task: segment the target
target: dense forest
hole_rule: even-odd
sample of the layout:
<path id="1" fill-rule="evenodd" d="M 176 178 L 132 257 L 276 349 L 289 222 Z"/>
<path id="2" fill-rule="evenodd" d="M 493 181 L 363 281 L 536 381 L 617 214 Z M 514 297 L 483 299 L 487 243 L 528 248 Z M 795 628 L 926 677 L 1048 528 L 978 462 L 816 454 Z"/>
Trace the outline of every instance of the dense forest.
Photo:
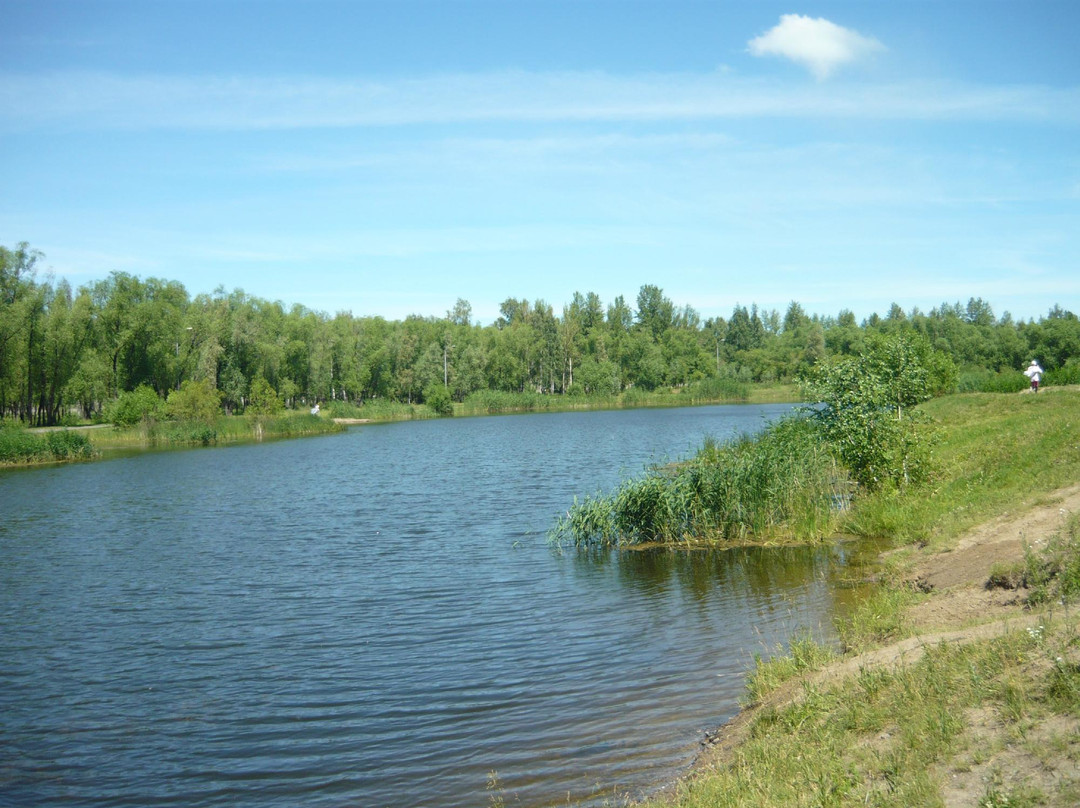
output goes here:
<path id="1" fill-rule="evenodd" d="M 615 395 L 630 388 L 652 390 L 717 377 L 757 382 L 791 382 L 824 358 L 858 354 L 871 333 L 915 332 L 952 357 L 961 372 L 960 383 L 978 387 L 1001 375 L 1015 375 L 1034 356 L 1048 372 L 1048 381 L 1080 379 L 1080 320 L 1057 305 L 1038 321 L 1014 321 L 1007 313 L 999 318 L 982 299 L 940 306 L 927 313 L 894 306 L 882 317 L 875 314 L 859 323 L 849 310 L 830 316 L 809 314 L 795 301 L 783 312 L 736 305 L 728 318 L 703 319 L 690 305 L 676 305 L 655 285 L 642 286 L 632 307 L 622 295 L 605 304 L 596 294 L 576 292 L 559 313 L 548 301 L 506 298 L 497 321 L 486 327 L 473 322 L 470 303 L 460 299 L 444 317 L 410 316 L 400 322 L 342 312 L 332 315 L 221 288 L 192 298 L 181 283 L 118 272 L 76 289 L 38 270 L 44 256 L 25 243 L 0 248 L 0 416 L 38 425 L 58 424 L 76 415 L 90 418 L 123 392 L 147 386 L 163 397 L 191 379 L 218 389 L 226 412 L 242 412 L 254 387 L 270 387 L 287 407 L 322 401 L 361 402 L 376 398 L 419 403 L 438 391 L 458 401 L 478 390 L 574 395 Z"/>

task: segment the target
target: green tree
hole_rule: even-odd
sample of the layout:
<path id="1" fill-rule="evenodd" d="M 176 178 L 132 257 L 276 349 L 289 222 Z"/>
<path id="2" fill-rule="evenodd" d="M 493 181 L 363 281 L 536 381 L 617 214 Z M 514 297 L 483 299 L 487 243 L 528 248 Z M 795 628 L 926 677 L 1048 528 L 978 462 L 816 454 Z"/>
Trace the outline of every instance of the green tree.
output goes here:
<path id="1" fill-rule="evenodd" d="M 664 333 L 672 326 L 674 318 L 674 305 L 671 300 L 664 296 L 662 290 L 654 285 L 648 284 L 641 287 L 637 299 L 637 322 L 651 337 L 654 342 L 659 341 Z"/>
<path id="2" fill-rule="evenodd" d="M 277 393 L 267 380 L 260 374 L 251 382 L 250 389 L 249 402 L 246 411 L 252 415 L 261 416 L 269 416 L 278 412 L 281 408 L 281 402 Z"/>
<path id="3" fill-rule="evenodd" d="M 929 471 L 929 447 L 922 420 L 910 417 L 909 408 L 952 386 L 955 379 L 955 368 L 949 358 L 932 349 L 923 337 L 902 334 L 876 335 L 869 340 L 865 352 L 858 357 L 838 357 L 815 367 L 804 384 L 811 398 L 825 405 L 814 414 L 825 435 L 858 484 L 871 490 L 890 484 L 903 485 L 924 480 Z"/>

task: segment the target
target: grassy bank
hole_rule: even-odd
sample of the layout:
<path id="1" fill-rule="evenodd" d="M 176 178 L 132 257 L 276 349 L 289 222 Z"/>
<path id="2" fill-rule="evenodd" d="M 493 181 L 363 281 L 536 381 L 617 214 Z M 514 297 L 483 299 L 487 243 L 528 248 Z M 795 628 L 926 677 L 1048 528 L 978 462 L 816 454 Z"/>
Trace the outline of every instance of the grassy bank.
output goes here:
<path id="1" fill-rule="evenodd" d="M 1080 515 L 1074 512 L 1049 539 L 1028 532 L 1023 561 L 991 567 L 990 576 L 975 577 L 963 591 L 926 592 L 909 582 L 915 562 L 952 571 L 962 562 L 956 539 L 977 524 L 1006 520 L 1009 535 L 1022 535 L 1033 522 L 1022 517 L 1026 509 L 1060 510 L 1047 496 L 1080 480 L 1080 392 L 1061 389 L 1051 394 L 961 395 L 935 400 L 922 408 L 937 424 L 937 471 L 929 487 L 862 497 L 844 517 L 843 525 L 870 535 L 886 536 L 909 549 L 891 555 L 878 587 L 850 618 L 838 623 L 839 649 L 796 636 L 785 653 L 758 660 L 747 681 L 746 710 L 727 730 L 728 736 L 694 773 L 650 806 L 688 808 L 723 806 L 982 806 L 1072 806 L 1080 803 Z M 934 633 L 925 634 L 917 622 L 922 609 L 937 615 Z M 998 601 L 1004 610 L 989 614 L 990 587 L 1010 587 Z M 961 595 L 976 603 L 962 618 Z M 950 604 L 935 610 L 939 598 Z"/>
<path id="2" fill-rule="evenodd" d="M 737 740 L 662 799 L 647 803 L 654 808 L 702 808 L 720 806 L 868 806 L 889 807 L 964 805 L 998 808 L 1030 806 L 1072 806 L 1080 804 L 1080 617 L 1075 610 L 1080 591 L 1080 516 L 1074 516 L 1041 553 L 1029 555 L 1021 571 L 1032 585 L 1021 594 L 1032 610 L 1010 632 L 1006 623 L 994 631 L 939 635 L 883 661 L 868 653 L 845 666 L 834 651 L 806 639 L 795 639 L 786 655 L 759 662 L 749 678 L 747 704 L 757 706 Z M 880 601 L 866 604 L 864 610 L 881 609 Z"/>
<path id="3" fill-rule="evenodd" d="M 1037 394 L 961 394 L 932 400 L 921 407 L 935 425 L 935 474 L 929 486 L 907 494 L 888 493 L 860 499 L 841 525 L 842 530 L 860 535 L 889 537 L 899 542 L 928 542 L 935 546 L 946 543 L 965 530 L 1009 510 L 1037 502 L 1042 494 L 1080 480 L 1080 390 L 1059 388 Z"/>
<path id="4" fill-rule="evenodd" d="M 329 434 L 344 431 L 345 427 L 339 425 L 328 419 L 304 413 L 290 413 L 274 416 L 223 416 L 212 422 L 194 421 L 144 421 L 132 427 L 98 429 L 88 433 L 89 439 L 96 450 L 118 449 L 139 447 L 156 448 L 221 445 L 276 439 Z"/>

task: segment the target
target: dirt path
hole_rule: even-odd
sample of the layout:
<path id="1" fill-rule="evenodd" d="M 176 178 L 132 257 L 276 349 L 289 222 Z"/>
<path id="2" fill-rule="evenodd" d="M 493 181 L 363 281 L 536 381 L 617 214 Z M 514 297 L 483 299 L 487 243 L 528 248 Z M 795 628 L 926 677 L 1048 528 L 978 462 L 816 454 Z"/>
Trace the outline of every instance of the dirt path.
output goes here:
<path id="1" fill-rule="evenodd" d="M 719 764 L 729 759 L 733 750 L 747 738 L 751 723 L 761 709 L 782 707 L 800 699 L 806 685 L 830 684 L 856 674 L 861 670 L 881 666 L 892 667 L 914 663 L 921 657 L 925 648 L 945 642 L 963 643 L 990 638 L 1033 625 L 1040 618 L 1025 611 L 1016 590 L 986 588 L 993 564 L 1023 561 L 1025 546 L 1039 547 L 1062 528 L 1069 515 L 1080 511 L 1080 483 L 1057 491 L 1041 499 L 1034 507 L 1006 514 L 969 532 L 950 550 L 918 558 L 905 578 L 933 595 L 907 613 L 917 635 L 891 645 L 840 661 L 807 677 L 787 683 L 769 696 L 766 702 L 744 710 L 705 740 L 706 748 L 698 764 L 702 767 Z M 967 806 L 972 787 L 959 778 L 946 787 L 945 802 L 947 806 Z M 1046 777 L 1056 777 L 1056 772 L 1043 772 Z M 976 778 L 977 770 L 967 774 Z"/>

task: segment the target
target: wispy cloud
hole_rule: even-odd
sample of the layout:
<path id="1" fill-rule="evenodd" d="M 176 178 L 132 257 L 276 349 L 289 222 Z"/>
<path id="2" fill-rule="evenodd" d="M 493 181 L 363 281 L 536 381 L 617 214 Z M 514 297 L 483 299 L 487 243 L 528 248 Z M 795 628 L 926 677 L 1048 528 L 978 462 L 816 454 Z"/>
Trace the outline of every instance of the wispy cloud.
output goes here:
<path id="1" fill-rule="evenodd" d="M 866 36 L 822 18 L 816 18 L 795 14 L 781 15 L 780 23 L 765 33 L 749 41 L 747 50 L 755 56 L 776 56 L 788 59 L 806 68 L 820 81 L 829 77 L 841 67 L 868 57 L 885 50 L 885 46 L 875 38 Z"/>
<path id="2" fill-rule="evenodd" d="M 1080 87 L 1059 89 L 1042 86 L 983 86 L 954 83 L 913 83 L 802 87 L 729 75 L 724 72 L 620 76 L 595 72 L 510 72 L 448 75 L 386 81 L 293 77 L 278 78 L 141 76 L 72 72 L 37 75 L 0 75 L 0 130 L 13 131 L 52 128 L 79 130 L 153 129 L 242 130 L 367 127 L 479 122 L 675 121 L 757 117 L 946 120 L 1011 120 L 1080 122 Z"/>

